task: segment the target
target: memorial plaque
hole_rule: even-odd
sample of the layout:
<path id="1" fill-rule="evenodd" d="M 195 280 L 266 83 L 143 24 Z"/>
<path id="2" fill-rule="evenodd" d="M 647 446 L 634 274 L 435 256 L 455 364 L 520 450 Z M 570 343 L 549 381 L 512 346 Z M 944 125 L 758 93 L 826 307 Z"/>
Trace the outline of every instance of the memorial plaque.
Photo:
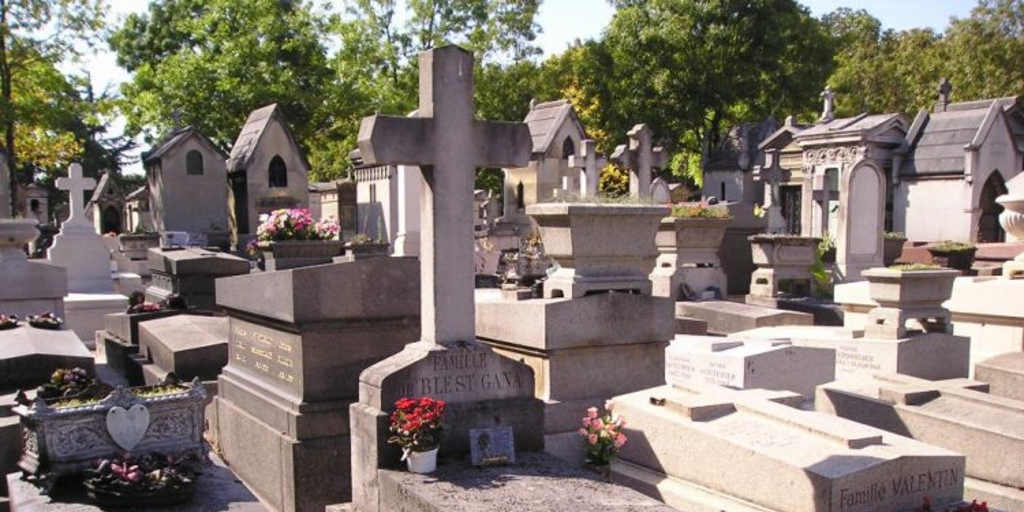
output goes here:
<path id="1" fill-rule="evenodd" d="M 300 336 L 284 332 L 235 318 L 231 318 L 230 331 L 229 362 L 234 366 L 277 388 L 301 396 L 301 351 Z"/>
<path id="2" fill-rule="evenodd" d="M 490 466 L 515 464 L 515 453 L 513 431 L 512 427 L 499 427 L 495 428 L 472 429 L 469 431 L 470 439 L 470 448 L 471 462 L 473 466 Z"/>

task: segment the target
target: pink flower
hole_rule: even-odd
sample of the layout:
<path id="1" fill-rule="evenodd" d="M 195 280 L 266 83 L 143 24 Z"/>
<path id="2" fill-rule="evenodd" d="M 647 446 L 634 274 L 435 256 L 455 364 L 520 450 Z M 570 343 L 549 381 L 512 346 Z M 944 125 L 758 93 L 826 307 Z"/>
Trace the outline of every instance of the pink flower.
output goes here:
<path id="1" fill-rule="evenodd" d="M 580 428 L 578 431 L 578 433 L 582 436 L 587 436 L 588 434 L 587 430 L 584 428 Z"/>
<path id="2" fill-rule="evenodd" d="M 602 420 L 600 418 L 596 418 L 591 421 L 591 426 L 596 429 L 600 430 L 604 428 L 604 424 Z"/>
<path id="3" fill-rule="evenodd" d="M 619 433 L 616 438 L 614 442 L 614 446 L 616 449 L 620 448 L 627 442 L 627 438 L 624 434 L 620 433 Z"/>
<path id="4" fill-rule="evenodd" d="M 596 407 L 589 407 L 587 411 L 589 419 L 590 418 L 597 418 L 597 412 L 598 412 Z"/>
<path id="5" fill-rule="evenodd" d="M 590 434 L 588 437 L 588 441 L 590 445 L 594 445 L 597 443 L 598 437 L 598 436 L 594 434 Z"/>

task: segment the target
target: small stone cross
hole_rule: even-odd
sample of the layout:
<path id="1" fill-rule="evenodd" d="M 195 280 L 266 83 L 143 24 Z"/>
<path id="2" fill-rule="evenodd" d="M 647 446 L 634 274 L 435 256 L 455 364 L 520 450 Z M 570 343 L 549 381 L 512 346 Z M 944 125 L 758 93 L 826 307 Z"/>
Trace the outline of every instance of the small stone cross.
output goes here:
<path id="1" fill-rule="evenodd" d="M 405 165 L 420 166 L 426 184 L 421 201 L 421 309 L 422 341 L 435 344 L 475 340 L 473 203 L 474 199 L 474 175 L 476 167 L 522 167 L 528 163 L 532 146 L 529 129 L 526 124 L 478 121 L 473 118 L 474 77 L 473 54 L 455 45 L 449 45 L 420 53 L 419 100 L 418 117 L 371 116 L 363 119 L 358 138 L 358 145 L 365 163 L 377 165 Z"/>
<path id="2" fill-rule="evenodd" d="M 607 159 L 597 153 L 595 140 L 587 139 L 580 142 L 579 155 L 573 155 L 569 156 L 568 163 L 569 167 L 581 169 L 579 194 L 581 198 L 597 197 L 598 193 L 598 187 L 600 175 L 600 169 L 604 167 L 607 163 Z"/>
<path id="3" fill-rule="evenodd" d="M 781 203 L 780 186 L 789 180 L 791 175 L 790 171 L 783 169 L 780 164 L 780 159 L 777 150 L 770 150 L 765 157 L 772 159 L 769 167 L 760 172 L 760 178 L 769 185 L 768 222 L 768 233 L 783 233 L 786 229 L 786 224 L 781 212 Z"/>
<path id="4" fill-rule="evenodd" d="M 819 121 L 824 122 L 829 122 L 835 119 L 834 108 L 834 102 L 835 94 L 830 87 L 826 87 L 820 96 L 824 99 L 824 105 L 821 117 Z"/>
<path id="5" fill-rule="evenodd" d="M 651 147 L 652 132 L 646 124 L 637 124 L 627 134 L 630 140 L 628 148 L 624 145 L 617 146 L 612 156 L 612 160 L 622 167 L 630 169 L 630 197 L 651 197 L 652 168 L 664 168 L 667 164 L 667 156 L 661 147 Z"/>
<path id="6" fill-rule="evenodd" d="M 61 177 L 56 180 L 56 185 L 58 189 L 68 191 L 69 199 L 69 217 L 65 223 L 76 224 L 83 222 L 88 223 L 84 215 L 86 202 L 84 196 L 85 191 L 94 189 L 96 185 L 96 181 L 91 178 L 84 178 L 82 167 L 79 163 L 72 163 L 69 168 L 69 177 Z"/>

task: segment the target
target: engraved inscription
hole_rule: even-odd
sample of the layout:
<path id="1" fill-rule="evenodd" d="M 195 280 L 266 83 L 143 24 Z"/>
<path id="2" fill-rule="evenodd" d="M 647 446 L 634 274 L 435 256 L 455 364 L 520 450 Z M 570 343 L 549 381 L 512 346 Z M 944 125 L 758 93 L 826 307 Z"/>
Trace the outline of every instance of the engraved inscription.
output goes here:
<path id="1" fill-rule="evenodd" d="M 847 345 L 840 345 L 836 352 L 836 365 L 842 367 L 853 370 L 859 370 L 863 369 L 879 371 L 882 370 L 882 366 L 875 359 L 873 355 L 869 354 L 861 353 L 858 347 Z"/>
<path id="2" fill-rule="evenodd" d="M 840 510 L 874 505 L 906 496 L 918 495 L 925 496 L 941 490 L 962 485 L 960 472 L 955 468 L 949 468 L 895 476 L 888 480 L 875 482 L 860 488 L 840 488 L 838 496 Z"/>
<path id="3" fill-rule="evenodd" d="M 499 367 L 492 367 L 490 353 L 475 351 L 454 351 L 434 356 L 423 373 L 414 377 L 399 388 L 399 396 L 430 396 L 449 399 L 453 396 L 463 396 L 477 393 L 488 392 L 519 391 L 526 386 L 520 373 L 515 371 L 505 371 Z"/>
<path id="4" fill-rule="evenodd" d="M 231 358 L 232 364 L 250 369 L 256 374 L 288 384 L 296 383 L 296 367 L 295 350 L 289 340 L 280 339 L 272 332 L 261 331 L 258 326 L 248 325 L 233 319 L 231 334 Z"/>

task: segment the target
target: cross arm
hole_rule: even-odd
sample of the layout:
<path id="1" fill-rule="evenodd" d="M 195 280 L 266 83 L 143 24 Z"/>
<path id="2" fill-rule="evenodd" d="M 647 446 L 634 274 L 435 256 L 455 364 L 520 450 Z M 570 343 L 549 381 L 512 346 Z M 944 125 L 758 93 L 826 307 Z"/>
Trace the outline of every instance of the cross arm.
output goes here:
<path id="1" fill-rule="evenodd" d="M 483 121 L 474 121 L 475 146 L 477 151 L 476 165 L 480 167 L 522 167 L 528 164 L 532 149 L 532 141 L 528 126 L 524 123 Z"/>
<path id="2" fill-rule="evenodd" d="M 357 142 L 362 159 L 369 164 L 404 165 L 420 166 L 433 164 L 434 132 L 433 118 L 415 118 L 375 115 L 363 119 L 361 124 Z"/>

